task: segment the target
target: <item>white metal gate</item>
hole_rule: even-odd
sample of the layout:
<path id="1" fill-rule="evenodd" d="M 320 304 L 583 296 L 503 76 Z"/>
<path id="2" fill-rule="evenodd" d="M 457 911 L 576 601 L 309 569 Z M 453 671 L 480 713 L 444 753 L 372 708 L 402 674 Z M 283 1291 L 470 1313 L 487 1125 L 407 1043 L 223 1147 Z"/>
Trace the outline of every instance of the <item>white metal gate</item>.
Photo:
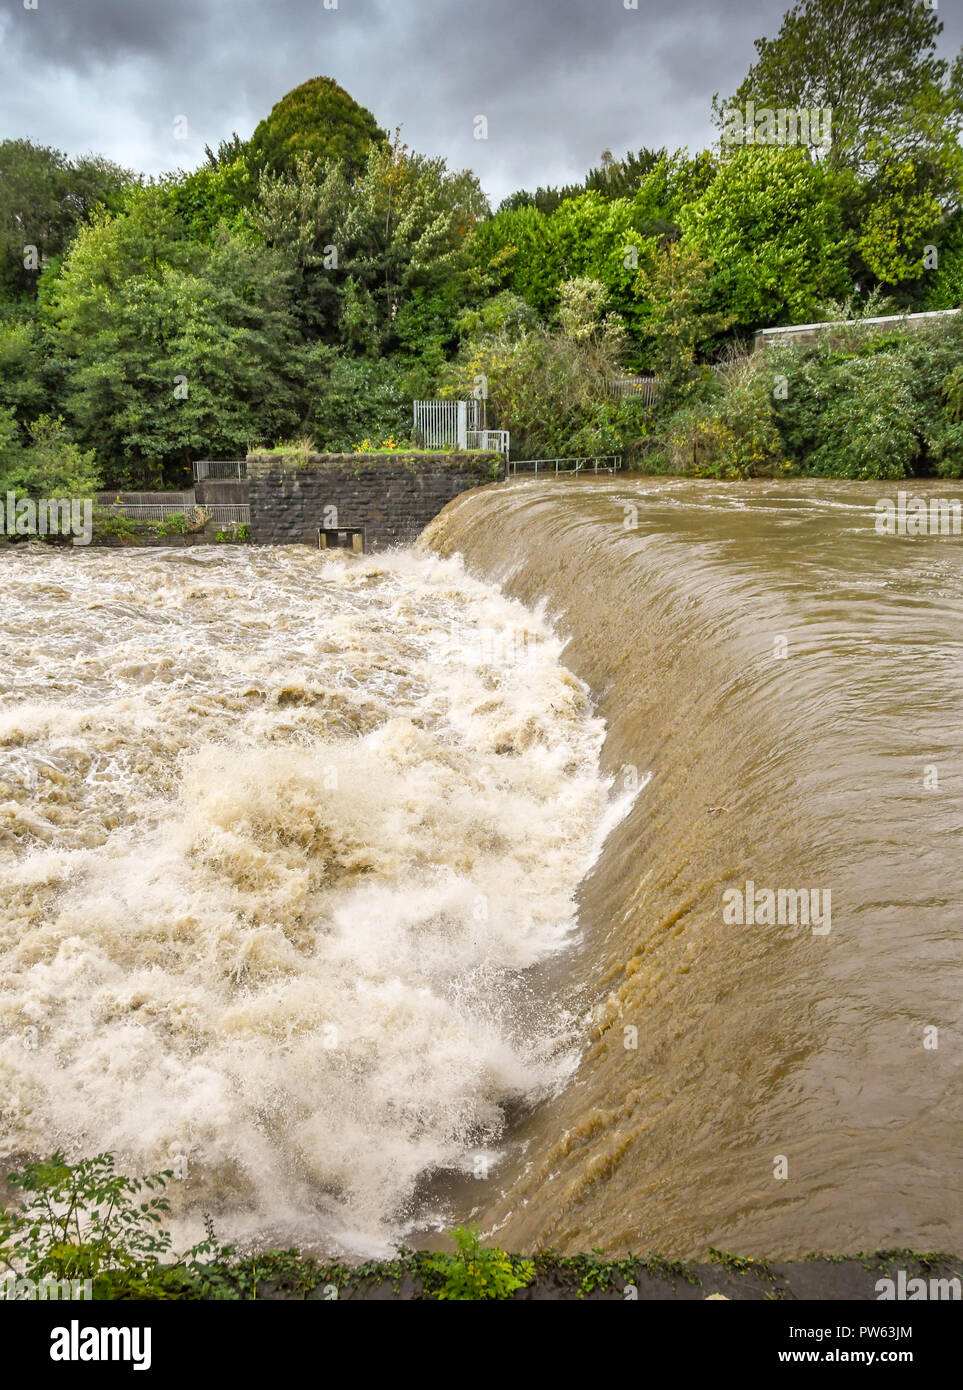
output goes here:
<path id="1" fill-rule="evenodd" d="M 413 424 L 416 440 L 420 439 L 423 448 L 457 447 L 464 450 L 468 448 L 468 434 L 480 430 L 481 402 L 475 399 L 459 400 L 443 400 L 413 401 Z"/>

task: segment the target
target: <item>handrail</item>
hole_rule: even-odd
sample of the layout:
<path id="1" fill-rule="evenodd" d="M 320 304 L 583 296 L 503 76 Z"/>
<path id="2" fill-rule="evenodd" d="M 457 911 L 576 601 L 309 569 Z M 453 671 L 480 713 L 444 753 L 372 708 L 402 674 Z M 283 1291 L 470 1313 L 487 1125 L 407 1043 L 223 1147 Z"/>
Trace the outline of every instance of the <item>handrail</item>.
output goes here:
<path id="1" fill-rule="evenodd" d="M 531 471 L 536 474 L 540 471 L 552 471 L 556 474 L 565 473 L 577 474 L 582 471 L 587 471 L 591 464 L 593 473 L 601 471 L 614 472 L 621 471 L 622 455 L 609 456 L 571 457 L 523 460 L 509 460 L 507 466 L 508 475 L 514 475 L 521 471 Z M 562 465 L 575 465 L 568 467 Z"/>

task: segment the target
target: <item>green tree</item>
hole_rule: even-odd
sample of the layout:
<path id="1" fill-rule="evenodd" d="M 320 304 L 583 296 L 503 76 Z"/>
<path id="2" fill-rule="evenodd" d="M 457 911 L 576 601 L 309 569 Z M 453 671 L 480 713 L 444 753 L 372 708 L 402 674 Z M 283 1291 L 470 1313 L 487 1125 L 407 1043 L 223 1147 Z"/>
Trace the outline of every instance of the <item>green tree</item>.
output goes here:
<path id="1" fill-rule="evenodd" d="M 5 321 L 0 320 L 0 408 L 11 408 L 22 425 L 56 403 L 57 396 L 55 383 L 56 365 L 46 357 L 46 346 L 40 326 L 37 321 L 35 306 L 31 305 L 28 311 L 19 313 Z"/>
<path id="2" fill-rule="evenodd" d="M 260 187 L 260 212 L 254 218 L 259 233 L 297 268 L 301 308 L 306 330 L 374 356 L 402 346 L 415 357 L 454 339 L 456 317 L 467 301 L 471 281 L 468 245 L 476 221 L 488 213 L 488 205 L 473 173 L 448 171 L 444 160 L 410 153 L 397 134 L 391 144 L 371 144 L 363 171 L 352 181 L 345 166 L 338 164 L 323 170 L 316 163 L 302 158 L 293 177 L 265 176 Z"/>
<path id="3" fill-rule="evenodd" d="M 478 220 L 488 215 L 488 204 L 474 173 L 448 171 L 444 160 L 411 153 L 396 134 L 391 145 L 371 146 L 365 168 L 353 186 L 351 199 L 334 206 L 335 240 L 343 249 L 343 268 L 372 303 L 382 344 L 402 343 L 410 350 L 417 350 L 418 336 L 424 327 L 426 295 L 435 297 L 436 321 L 428 325 L 435 335 L 453 336 L 454 316 L 449 316 L 453 300 L 461 307 L 468 284 L 467 242 Z"/>
<path id="4" fill-rule="evenodd" d="M 716 164 L 707 153 L 691 158 L 685 150 L 673 155 L 642 151 L 631 168 L 640 172 L 630 192 L 628 179 L 613 173 L 613 181 L 626 189 L 621 197 L 595 187 L 566 198 L 550 210 L 521 204 L 480 225 L 472 248 L 481 279 L 521 295 L 544 317 L 556 312 L 560 287 L 566 280 L 580 276 L 600 281 L 606 287 L 607 307 L 620 315 L 638 343 L 650 309 L 638 290 L 637 269 L 653 252 L 659 239 L 678 235 L 682 208 L 705 193 L 716 174 Z"/>
<path id="5" fill-rule="evenodd" d="M 651 363 L 662 382 L 662 405 L 666 407 L 689 394 L 702 375 L 696 367 L 697 353 L 732 323 L 731 316 L 708 309 L 713 268 L 693 244 L 669 243 L 656 252 L 638 272 L 639 291 L 650 304 L 649 316 L 642 327 L 643 334 L 651 340 Z"/>
<path id="6" fill-rule="evenodd" d="M 65 251 L 78 227 L 102 204 L 115 205 L 131 175 L 109 161 L 93 155 L 72 163 L 61 151 L 22 140 L 0 141 L 0 293 L 12 297 L 35 294 L 39 271 L 44 261 Z M 24 262 L 35 258 L 36 268 L 30 269 Z"/>
<path id="7" fill-rule="evenodd" d="M 876 167 L 880 134 L 886 131 L 896 156 L 923 159 L 951 171 L 957 164 L 956 140 L 963 123 L 963 67 L 959 56 L 952 65 L 936 56 L 936 44 L 943 27 L 935 10 L 920 0 L 798 0 L 785 15 L 776 39 L 760 38 L 755 43 L 758 57 L 730 103 L 713 102 L 720 125 L 725 109 L 753 100 L 758 108 L 831 108 L 833 137 L 827 157 L 831 165 L 865 173 Z"/>
<path id="8" fill-rule="evenodd" d="M 692 158 L 684 151 L 672 154 L 665 148 L 654 150 L 644 147 L 637 152 L 629 152 L 616 160 L 609 151 L 603 152 L 599 166 L 592 168 L 582 183 L 560 187 L 539 187 L 533 194 L 522 189 L 504 199 L 498 209 L 499 214 L 531 206 L 548 215 L 555 213 L 564 201 L 594 191 L 607 199 L 622 198 L 631 200 L 646 186 L 653 187 L 653 175 L 656 183 L 661 179 L 665 187 L 670 170 L 677 175 L 685 171 L 693 177 L 712 168 L 712 158 L 707 151 Z"/>
<path id="9" fill-rule="evenodd" d="M 239 160 L 246 161 L 248 153 L 248 142 L 242 140 L 237 133 L 233 132 L 230 138 L 219 142 L 217 149 L 213 151 L 210 145 L 205 145 L 205 151 L 207 166 L 216 170 L 235 163 Z"/>
<path id="10" fill-rule="evenodd" d="M 133 173 L 102 156 L 89 155 L 77 158 L 71 162 L 67 178 L 65 206 L 67 211 L 74 219 L 74 227 L 90 220 L 95 210 L 102 206 L 116 211 L 122 204 L 125 191 L 135 183 Z"/>
<path id="11" fill-rule="evenodd" d="M 376 358 L 355 355 L 345 350 L 318 343 L 304 350 L 305 375 L 319 383 L 313 395 L 308 420 L 309 433 L 323 451 L 351 452 L 367 437 L 376 443 L 391 436 L 401 440 L 410 435 L 412 424 L 412 400 L 433 394 L 424 385 L 413 380 L 411 358 L 400 354 Z"/>
<path id="12" fill-rule="evenodd" d="M 10 469 L 18 463 L 22 445 L 20 431 L 13 410 L 9 407 L 0 405 L 0 480 L 6 477 Z"/>
<path id="13" fill-rule="evenodd" d="M 957 211 L 940 225 L 938 236 L 933 240 L 938 241 L 937 264 L 924 271 L 921 288 L 922 309 L 931 310 L 956 308 L 963 305 L 963 212 Z"/>
<path id="14" fill-rule="evenodd" d="M 63 362 L 67 380 L 66 408 L 81 443 L 110 463 L 112 484 L 184 483 L 191 460 L 206 453 L 236 454 L 254 443 L 268 443 L 301 425 L 308 385 L 300 379 L 299 346 L 291 303 L 288 269 L 275 253 L 223 229 L 208 243 L 191 242 L 160 188 L 149 187 L 120 218 L 101 217 L 81 232 L 45 307 L 56 353 Z"/>
<path id="15" fill-rule="evenodd" d="M 877 281 L 893 286 L 918 279 L 924 267 L 925 250 L 938 237 L 942 212 L 936 190 L 925 168 L 920 168 L 910 159 L 887 159 L 881 156 L 870 179 L 861 189 L 857 247 L 863 264 Z"/>
<path id="16" fill-rule="evenodd" d="M 240 157 L 230 162 L 208 163 L 192 171 L 166 175 L 158 181 L 175 216 L 181 220 L 188 236 L 195 240 L 209 240 L 221 225 L 241 233 L 248 229 L 247 212 L 255 197 L 255 189 L 246 161 Z"/>
<path id="17" fill-rule="evenodd" d="M 137 1179 L 116 1173 L 113 1154 L 104 1154 L 70 1165 L 61 1151 L 44 1161 L 26 1163 L 8 1179 L 21 1195 L 19 1204 L 0 1209 L 0 1266 L 5 1278 L 28 1279 L 41 1286 L 45 1281 L 89 1280 L 94 1300 L 230 1297 L 212 1264 L 224 1265 L 234 1254 L 233 1247 L 217 1247 L 212 1226 L 207 1220 L 207 1239 L 175 1259 L 171 1254 L 171 1238 L 162 1225 L 171 1208 L 163 1191 L 171 1175 L 170 1170 Z"/>
<path id="18" fill-rule="evenodd" d="M 352 197 L 351 186 L 338 164 L 324 174 L 316 157 L 299 155 L 292 175 L 264 173 L 259 181 L 256 205 L 251 209 L 251 219 L 258 236 L 289 266 L 297 310 L 305 335 L 334 342 L 338 339 L 339 298 L 344 278 L 338 271 L 338 249 L 334 242 L 336 206 Z"/>
<path id="19" fill-rule="evenodd" d="M 254 176 L 266 170 L 278 174 L 294 174 L 298 156 L 310 156 L 324 163 L 343 161 L 351 169 L 363 168 L 369 144 L 385 141 L 386 133 L 378 127 L 374 117 L 331 78 L 320 76 L 311 79 L 289 92 L 273 107 L 271 112 L 255 129 L 248 146 L 247 156 Z"/>
<path id="20" fill-rule="evenodd" d="M 88 498 L 93 496 L 103 479 L 94 452 L 81 450 L 71 437 L 63 419 L 40 416 L 28 427 L 26 444 L 21 443 L 20 432 L 13 428 L 11 414 L 0 409 L 0 492 L 40 498 Z"/>
<path id="21" fill-rule="evenodd" d="M 628 152 L 618 160 L 607 150 L 603 152 L 599 165 L 591 169 L 586 177 L 585 191 L 595 191 L 609 198 L 620 197 L 631 198 L 648 175 L 670 158 L 667 149 L 654 150 L 644 147 L 637 152 Z"/>
<path id="22" fill-rule="evenodd" d="M 730 314 L 743 329 L 811 320 L 819 303 L 830 297 L 843 297 L 853 284 L 848 268 L 855 249 L 855 237 L 845 224 L 843 197 L 852 179 L 813 163 L 801 148 L 755 147 L 742 150 L 724 164 L 701 198 L 680 210 L 684 239 L 716 266 L 711 308 Z"/>
<path id="23" fill-rule="evenodd" d="M 548 318 L 557 311 L 561 285 L 571 278 L 586 277 L 604 284 L 610 306 L 634 328 L 641 312 L 634 289 L 639 259 L 651 245 L 643 209 L 624 199 L 607 199 L 597 192 L 587 192 L 565 201 L 549 216 L 530 206 L 501 214 L 479 227 L 472 251 L 483 276 L 523 297 L 540 314 Z"/>

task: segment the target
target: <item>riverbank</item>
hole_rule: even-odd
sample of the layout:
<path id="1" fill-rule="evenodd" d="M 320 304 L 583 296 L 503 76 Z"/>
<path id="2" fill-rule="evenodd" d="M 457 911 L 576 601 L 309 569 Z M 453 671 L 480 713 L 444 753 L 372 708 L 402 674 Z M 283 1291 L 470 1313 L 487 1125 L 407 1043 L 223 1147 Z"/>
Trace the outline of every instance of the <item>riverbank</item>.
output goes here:
<path id="1" fill-rule="evenodd" d="M 551 1252 L 537 1253 L 528 1262 L 511 1256 L 515 1267 L 530 1264 L 530 1280 L 504 1297 L 513 1301 L 862 1301 L 957 1301 L 960 1297 L 963 1260 L 947 1255 L 923 1255 L 906 1250 L 852 1256 L 815 1256 L 800 1262 L 765 1262 L 718 1251 L 711 1263 L 687 1264 L 654 1255 L 611 1262 L 592 1254 L 561 1258 Z M 217 1291 L 207 1297 L 291 1301 L 434 1301 L 442 1297 L 446 1275 L 436 1252 L 401 1252 L 394 1260 L 370 1262 L 362 1265 L 320 1265 L 290 1253 L 261 1255 L 217 1271 Z M 493 1296 L 483 1287 L 459 1301 L 481 1301 Z"/>

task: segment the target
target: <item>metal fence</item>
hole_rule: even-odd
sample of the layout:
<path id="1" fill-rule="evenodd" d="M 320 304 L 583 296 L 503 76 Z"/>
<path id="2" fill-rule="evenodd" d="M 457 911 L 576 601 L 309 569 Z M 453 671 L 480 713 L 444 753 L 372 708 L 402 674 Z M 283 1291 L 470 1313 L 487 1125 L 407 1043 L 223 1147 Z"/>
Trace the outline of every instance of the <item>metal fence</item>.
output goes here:
<path id="1" fill-rule="evenodd" d="M 467 450 L 469 432 L 478 432 L 481 424 L 481 402 L 475 399 L 459 400 L 445 400 L 413 401 L 413 427 L 416 440 L 420 439 L 422 447 L 432 448 L 456 447 Z"/>
<path id="2" fill-rule="evenodd" d="M 104 510 L 113 515 L 122 515 L 134 520 L 163 520 L 173 515 L 184 514 L 189 520 L 193 519 L 195 509 L 192 502 L 186 505 L 182 502 L 167 501 L 144 504 L 121 502 L 106 506 Z"/>
<path id="3" fill-rule="evenodd" d="M 211 479 L 246 478 L 246 460 L 198 460 L 192 466 L 196 482 Z"/>
<path id="4" fill-rule="evenodd" d="M 623 456 L 594 456 L 581 458 L 576 457 L 528 460 L 511 460 L 507 462 L 507 471 L 510 476 L 522 472 L 531 472 L 535 474 L 547 472 L 576 474 L 580 472 L 616 472 L 621 470 Z"/>
<path id="5" fill-rule="evenodd" d="M 467 434 L 467 448 L 500 453 L 507 459 L 510 446 L 510 435 L 509 431 L 484 430 L 470 430 Z"/>
<path id="6" fill-rule="evenodd" d="M 611 388 L 614 394 L 619 397 L 632 396 L 639 396 L 645 405 L 649 406 L 656 405 L 660 392 L 661 384 L 658 378 L 654 376 L 635 376 L 616 379 L 611 382 Z"/>
<path id="7" fill-rule="evenodd" d="M 213 523 L 218 524 L 230 523 L 235 524 L 250 524 L 251 518 L 251 509 L 249 504 L 202 504 L 199 509 L 207 514 Z"/>
<path id="8" fill-rule="evenodd" d="M 97 504 L 110 509 L 119 506 L 135 506 L 169 504 L 176 510 L 184 510 L 193 507 L 195 502 L 195 492 L 167 492 L 160 494 L 156 492 L 135 492 L 117 490 L 109 492 L 103 490 L 97 494 Z"/>
<path id="9" fill-rule="evenodd" d="M 144 504 L 123 502 L 110 504 L 104 508 L 109 514 L 123 516 L 136 521 L 162 521 L 172 516 L 183 514 L 190 525 L 198 525 L 207 520 L 216 524 L 250 524 L 251 509 L 249 504 L 218 504 L 196 505 L 192 501 L 186 504 L 174 500 Z"/>

